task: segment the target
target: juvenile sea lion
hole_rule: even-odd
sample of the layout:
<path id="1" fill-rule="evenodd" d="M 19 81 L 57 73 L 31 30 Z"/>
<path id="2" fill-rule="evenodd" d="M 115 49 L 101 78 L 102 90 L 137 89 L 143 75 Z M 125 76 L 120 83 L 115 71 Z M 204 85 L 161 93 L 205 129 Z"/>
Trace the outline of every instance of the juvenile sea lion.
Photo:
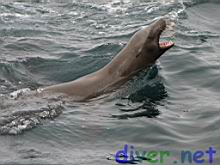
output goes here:
<path id="1" fill-rule="evenodd" d="M 99 70 L 93 73 L 84 76 L 73 81 L 51 86 L 46 87 L 42 88 L 41 92 L 47 94 L 51 94 L 56 93 L 70 96 L 78 100 L 85 100 L 93 98 L 105 93 L 110 92 L 118 88 L 136 74 L 140 71 L 148 67 L 154 63 L 160 56 L 174 45 L 174 43 L 170 41 L 168 42 L 159 42 L 160 37 L 161 33 L 165 30 L 166 26 L 166 20 L 161 19 L 148 26 L 143 28 L 135 33 L 125 47 L 113 58 L 111 62 Z"/>

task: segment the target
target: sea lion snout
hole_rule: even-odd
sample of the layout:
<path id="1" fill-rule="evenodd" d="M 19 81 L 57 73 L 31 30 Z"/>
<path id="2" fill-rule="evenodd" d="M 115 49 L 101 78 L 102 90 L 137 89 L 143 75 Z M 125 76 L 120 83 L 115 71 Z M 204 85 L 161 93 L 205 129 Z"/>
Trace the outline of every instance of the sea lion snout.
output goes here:
<path id="1" fill-rule="evenodd" d="M 160 19 L 154 23 L 149 26 L 150 29 L 149 32 L 148 40 L 155 40 L 159 42 L 159 39 L 161 34 L 166 28 L 166 20 L 162 18 Z"/>
<path id="2" fill-rule="evenodd" d="M 148 38 L 148 42 L 150 41 L 157 44 L 157 46 L 161 53 L 160 53 L 161 55 L 167 50 L 174 46 L 174 42 L 170 41 L 164 42 L 160 42 L 160 39 L 162 32 L 166 30 L 169 23 L 171 23 L 171 20 L 166 19 L 162 18 L 160 19 L 154 23 L 150 25 L 149 35 Z"/>

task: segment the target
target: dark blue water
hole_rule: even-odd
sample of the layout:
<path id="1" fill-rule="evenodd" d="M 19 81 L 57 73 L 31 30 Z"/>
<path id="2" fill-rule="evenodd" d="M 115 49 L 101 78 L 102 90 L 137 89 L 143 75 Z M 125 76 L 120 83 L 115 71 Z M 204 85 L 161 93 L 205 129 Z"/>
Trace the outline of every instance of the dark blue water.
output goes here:
<path id="1" fill-rule="evenodd" d="M 96 165 L 115 164 L 114 155 L 117 151 L 123 149 L 124 144 L 133 145 L 137 151 L 162 150 L 169 150 L 173 155 L 162 164 L 172 165 L 177 160 L 176 164 L 180 165 L 179 152 L 185 149 L 193 151 L 200 150 L 205 151 L 211 146 L 218 150 L 213 164 L 220 164 L 220 145 L 219 141 L 220 135 L 220 96 L 219 92 L 220 88 L 220 4 L 218 0 L 122 0 L 64 1 L 34 0 L 30 2 L 21 0 L 17 1 L 0 1 L 0 93 L 3 98 L 0 102 L 1 118 L 0 125 L 5 127 L 5 123 L 11 123 L 4 135 L 0 136 L 0 164 L 7 164 L 11 163 L 20 164 L 92 164 Z M 159 59 L 156 65 L 144 71 L 127 83 L 124 88 L 109 96 L 84 103 L 69 102 L 62 105 L 62 111 L 43 110 L 47 104 L 61 104 L 59 99 L 45 100 L 33 97 L 14 99 L 5 97 L 12 92 L 24 88 L 36 89 L 40 87 L 72 80 L 89 73 L 97 70 L 109 62 L 125 45 L 136 30 L 163 16 L 168 17 L 176 22 L 175 39 L 176 45 Z M 22 127 L 13 123 L 18 114 L 24 118 L 26 122 L 35 121 L 22 131 Z M 150 164 L 146 161 L 141 162 L 135 161 L 130 163 Z M 207 160 L 204 164 L 209 164 Z"/>

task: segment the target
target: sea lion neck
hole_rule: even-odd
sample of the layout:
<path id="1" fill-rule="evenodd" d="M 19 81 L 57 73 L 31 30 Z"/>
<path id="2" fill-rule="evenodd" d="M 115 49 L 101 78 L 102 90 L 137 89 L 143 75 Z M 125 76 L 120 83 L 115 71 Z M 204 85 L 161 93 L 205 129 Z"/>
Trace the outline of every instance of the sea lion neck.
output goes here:
<path id="1" fill-rule="evenodd" d="M 133 51 L 129 50 L 128 52 L 129 47 L 127 45 L 118 55 L 113 58 L 113 60 L 102 69 L 105 72 L 109 75 L 111 75 L 117 78 L 129 77 L 131 75 L 135 73 L 140 69 L 138 68 L 143 68 L 143 61 L 141 62 L 140 60 L 142 59 L 137 59 L 137 58 L 134 54 L 133 56 Z"/>

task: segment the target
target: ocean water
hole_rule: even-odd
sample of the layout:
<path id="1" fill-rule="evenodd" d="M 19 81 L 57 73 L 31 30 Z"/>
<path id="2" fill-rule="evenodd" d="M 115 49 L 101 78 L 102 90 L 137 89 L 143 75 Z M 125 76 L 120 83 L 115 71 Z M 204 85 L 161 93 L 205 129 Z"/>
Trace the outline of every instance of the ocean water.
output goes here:
<path id="1" fill-rule="evenodd" d="M 50 0 L 12 1 L 0 0 L 0 106 L 1 113 L 0 118 L 0 164 L 56 164 L 107 165 L 117 164 L 114 159 L 116 152 L 123 149 L 125 144 L 134 146 L 133 151 L 158 151 L 165 150 L 170 152 L 171 156 L 162 164 L 167 165 L 175 164 L 180 165 L 180 154 L 184 149 L 194 152 L 198 150 L 206 151 L 210 147 L 214 147 L 216 151 L 213 164 L 220 164 L 220 130 L 219 126 L 220 122 L 220 35 L 220 0 L 214 0 L 92 0 L 54 1 Z M 142 72 L 126 84 L 123 88 L 110 95 L 83 103 L 71 102 L 63 103 L 58 97 L 47 100 L 33 97 L 11 98 L 9 94 L 17 94 L 12 92 L 22 89 L 36 89 L 40 87 L 72 80 L 99 69 L 109 62 L 125 45 L 134 32 L 161 17 L 168 17 L 176 23 L 175 36 L 175 46 L 163 55 L 155 65 Z M 136 157 L 137 161 L 130 160 L 129 164 L 150 164 L 145 160 Z M 202 164 L 208 164 L 208 158 L 206 154 L 206 161 Z"/>

